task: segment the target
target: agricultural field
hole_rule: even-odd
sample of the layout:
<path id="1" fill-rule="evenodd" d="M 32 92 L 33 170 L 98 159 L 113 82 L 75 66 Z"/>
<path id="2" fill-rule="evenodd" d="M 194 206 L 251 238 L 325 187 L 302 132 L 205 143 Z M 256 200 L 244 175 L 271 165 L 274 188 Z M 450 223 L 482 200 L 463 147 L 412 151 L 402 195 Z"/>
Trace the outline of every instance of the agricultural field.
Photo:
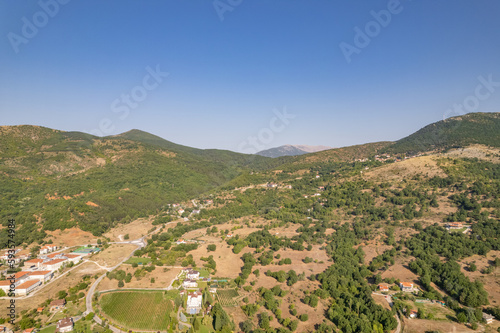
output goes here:
<path id="1" fill-rule="evenodd" d="M 103 294 L 100 300 L 100 305 L 103 314 L 113 322 L 124 327 L 136 330 L 167 330 L 169 325 L 170 319 L 169 314 L 174 313 L 174 299 L 177 295 L 177 292 L 170 292 L 166 293 L 157 291 L 153 292 L 130 291 L 128 292 L 115 292 Z"/>
<path id="2" fill-rule="evenodd" d="M 217 298 L 221 305 L 229 307 L 232 306 L 237 306 L 238 304 L 239 303 L 235 300 L 239 297 L 239 292 L 235 289 L 218 289 L 217 292 Z"/>

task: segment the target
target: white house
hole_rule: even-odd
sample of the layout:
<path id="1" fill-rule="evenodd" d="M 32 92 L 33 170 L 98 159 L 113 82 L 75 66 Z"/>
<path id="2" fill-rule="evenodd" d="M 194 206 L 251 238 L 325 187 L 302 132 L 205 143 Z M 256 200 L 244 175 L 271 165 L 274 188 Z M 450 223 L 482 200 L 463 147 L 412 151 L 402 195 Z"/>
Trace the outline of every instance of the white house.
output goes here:
<path id="1" fill-rule="evenodd" d="M 64 318 L 60 320 L 57 322 L 56 332 L 61 332 L 61 333 L 74 331 L 73 330 L 73 322 L 72 318 Z"/>
<path id="2" fill-rule="evenodd" d="M 42 247 L 39 252 L 40 255 L 47 254 L 51 252 L 55 251 L 59 248 L 55 245 L 46 245 Z"/>
<path id="3" fill-rule="evenodd" d="M 188 293 L 187 305 L 186 310 L 188 314 L 196 314 L 200 312 L 202 307 L 202 294 L 199 292 Z"/>
<path id="4" fill-rule="evenodd" d="M 198 280 L 200 276 L 200 272 L 199 271 L 191 270 L 187 273 L 187 279 L 194 280 Z"/>
<path id="5" fill-rule="evenodd" d="M 23 283 L 16 287 L 16 294 L 19 295 L 27 295 L 30 293 L 35 289 L 43 283 L 39 280 L 32 280 Z"/>
<path id="6" fill-rule="evenodd" d="M 185 280 L 184 281 L 182 285 L 185 288 L 196 288 L 198 285 L 196 280 L 187 279 Z"/>
<path id="7" fill-rule="evenodd" d="M 43 282 L 47 282 L 48 281 L 53 277 L 54 273 L 51 271 L 32 271 L 34 272 L 30 272 L 28 276 L 28 280 L 39 280 Z"/>
<path id="8" fill-rule="evenodd" d="M 403 292 L 413 292 L 414 290 L 414 284 L 410 282 L 400 282 L 400 287 Z"/>

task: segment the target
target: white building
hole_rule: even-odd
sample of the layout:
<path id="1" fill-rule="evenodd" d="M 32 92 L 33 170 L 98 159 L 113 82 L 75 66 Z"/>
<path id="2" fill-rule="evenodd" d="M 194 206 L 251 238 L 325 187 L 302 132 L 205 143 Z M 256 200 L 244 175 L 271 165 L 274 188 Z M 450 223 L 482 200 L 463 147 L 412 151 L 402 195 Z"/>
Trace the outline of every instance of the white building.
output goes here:
<path id="1" fill-rule="evenodd" d="M 67 260 L 68 259 L 54 259 L 44 263 L 44 266 L 49 270 L 54 271 L 58 269 L 62 266 L 64 265 Z"/>
<path id="2" fill-rule="evenodd" d="M 60 320 L 57 322 L 56 332 L 61 332 L 61 333 L 74 331 L 73 330 L 73 322 L 72 318 L 64 318 Z"/>
<path id="3" fill-rule="evenodd" d="M 33 291 L 35 289 L 43 283 L 39 280 L 32 280 L 23 283 L 16 287 L 16 295 L 27 295 Z"/>
<path id="4" fill-rule="evenodd" d="M 185 288 L 195 288 L 199 285 L 198 284 L 196 280 L 187 279 L 185 280 L 184 281 L 182 285 Z"/>
<path id="5" fill-rule="evenodd" d="M 200 312 L 202 307 L 202 294 L 199 292 L 195 292 L 188 294 L 187 305 L 186 310 L 188 314 L 196 314 Z"/>
<path id="6" fill-rule="evenodd" d="M 40 255 L 47 254 L 51 252 L 55 251 L 59 248 L 55 245 L 46 245 L 42 247 L 39 252 Z"/>
<path id="7" fill-rule="evenodd" d="M 187 273 L 187 279 L 194 280 L 198 280 L 200 276 L 200 272 L 199 271 L 191 270 Z"/>
<path id="8" fill-rule="evenodd" d="M 82 256 L 77 254 L 66 254 L 63 256 L 69 260 L 67 261 L 73 262 L 75 264 L 79 263 L 82 259 Z"/>
<path id="9" fill-rule="evenodd" d="M 46 282 L 53 278 L 54 273 L 51 271 L 32 271 L 34 272 L 30 272 L 28 276 L 28 280 L 39 280 L 43 282 Z"/>

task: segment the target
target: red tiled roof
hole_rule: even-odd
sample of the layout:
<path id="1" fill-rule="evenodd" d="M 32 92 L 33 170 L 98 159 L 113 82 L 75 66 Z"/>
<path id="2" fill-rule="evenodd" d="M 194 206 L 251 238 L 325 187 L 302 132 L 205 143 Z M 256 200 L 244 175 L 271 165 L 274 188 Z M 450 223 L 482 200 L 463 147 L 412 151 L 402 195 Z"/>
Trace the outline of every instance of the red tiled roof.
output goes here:
<path id="1" fill-rule="evenodd" d="M 38 280 L 33 280 L 25 282 L 15 288 L 18 290 L 21 289 L 26 289 L 30 287 L 35 284 L 41 282 Z"/>

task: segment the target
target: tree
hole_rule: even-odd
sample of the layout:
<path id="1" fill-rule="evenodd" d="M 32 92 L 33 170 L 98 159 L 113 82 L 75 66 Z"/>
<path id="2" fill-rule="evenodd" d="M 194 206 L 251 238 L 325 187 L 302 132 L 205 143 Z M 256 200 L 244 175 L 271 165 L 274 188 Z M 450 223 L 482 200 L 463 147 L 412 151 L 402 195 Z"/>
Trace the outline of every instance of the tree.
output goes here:
<path id="1" fill-rule="evenodd" d="M 119 289 L 120 288 L 124 287 L 124 283 L 123 280 L 119 280 L 118 285 Z"/>
<path id="2" fill-rule="evenodd" d="M 215 251 L 216 249 L 216 245 L 214 244 L 209 244 L 207 247 L 207 251 Z"/>
<path id="3" fill-rule="evenodd" d="M 468 269 L 470 270 L 468 271 L 475 272 L 477 269 L 477 265 L 476 267 L 475 263 L 470 263 Z"/>
<path id="4" fill-rule="evenodd" d="M 243 332 L 248 333 L 252 332 L 253 328 L 253 324 L 251 320 L 249 319 L 248 319 L 243 322 L 242 322 L 240 327 Z"/>
<path id="5" fill-rule="evenodd" d="M 303 322 L 307 321 L 308 319 L 308 314 L 303 314 L 300 316 L 300 320 Z"/>

